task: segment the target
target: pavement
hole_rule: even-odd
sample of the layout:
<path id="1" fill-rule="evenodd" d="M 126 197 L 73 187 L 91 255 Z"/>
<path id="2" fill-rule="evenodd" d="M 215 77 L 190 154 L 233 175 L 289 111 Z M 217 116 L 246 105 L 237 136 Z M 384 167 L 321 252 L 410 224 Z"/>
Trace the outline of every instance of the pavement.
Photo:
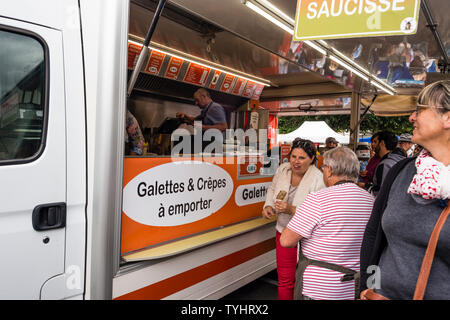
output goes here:
<path id="1" fill-rule="evenodd" d="M 276 270 L 274 270 L 261 277 L 233 292 L 227 295 L 219 300 L 277 300 L 278 296 L 277 291 L 277 274 Z"/>

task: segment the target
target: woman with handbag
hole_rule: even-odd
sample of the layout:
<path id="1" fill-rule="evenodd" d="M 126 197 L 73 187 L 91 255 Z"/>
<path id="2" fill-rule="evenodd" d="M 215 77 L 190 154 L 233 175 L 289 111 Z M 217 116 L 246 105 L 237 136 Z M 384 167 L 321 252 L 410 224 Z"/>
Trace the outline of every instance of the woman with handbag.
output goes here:
<path id="1" fill-rule="evenodd" d="M 424 148 L 416 158 L 402 160 L 390 170 L 388 178 L 384 181 L 374 205 L 371 217 L 366 228 L 361 251 L 361 300 L 406 299 L 450 299 L 450 221 L 445 221 L 449 213 L 448 201 L 450 191 L 450 80 L 434 82 L 424 88 L 419 95 L 416 111 L 409 117 L 414 127 L 412 141 L 420 145 Z"/>
<path id="2" fill-rule="evenodd" d="M 277 214 L 276 235 L 276 253 L 278 280 L 278 300 L 293 300 L 295 280 L 295 274 L 297 262 L 297 247 L 293 248 L 285 248 L 281 247 L 279 239 L 282 232 L 294 214 L 297 206 L 304 200 L 309 193 L 319 190 L 325 187 L 322 177 L 322 172 L 315 166 L 316 156 L 316 149 L 313 142 L 298 138 L 293 141 L 289 156 L 289 162 L 280 165 L 275 174 L 266 195 L 266 201 L 264 205 L 262 214 L 265 218 L 270 219 Z"/>

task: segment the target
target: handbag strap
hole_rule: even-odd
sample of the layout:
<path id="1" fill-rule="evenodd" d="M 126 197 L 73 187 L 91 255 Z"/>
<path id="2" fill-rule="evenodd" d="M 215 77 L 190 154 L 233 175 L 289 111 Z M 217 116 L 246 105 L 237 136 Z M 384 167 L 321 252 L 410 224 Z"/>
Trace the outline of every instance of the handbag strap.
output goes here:
<path id="1" fill-rule="evenodd" d="M 382 295 L 375 292 L 373 288 L 369 288 L 361 292 L 360 299 L 361 300 L 389 300 L 389 299 Z"/>
<path id="2" fill-rule="evenodd" d="M 450 205 L 447 206 L 442 212 L 436 224 L 430 237 L 424 258 L 422 263 L 413 298 L 413 300 L 422 300 L 424 296 L 430 272 L 440 232 L 450 212 Z"/>

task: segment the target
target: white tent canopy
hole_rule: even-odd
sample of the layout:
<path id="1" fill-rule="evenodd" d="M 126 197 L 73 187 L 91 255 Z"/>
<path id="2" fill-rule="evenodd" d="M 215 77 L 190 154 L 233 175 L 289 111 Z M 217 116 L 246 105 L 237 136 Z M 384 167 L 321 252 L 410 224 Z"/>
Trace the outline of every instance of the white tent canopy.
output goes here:
<path id="1" fill-rule="evenodd" d="M 301 126 L 292 132 L 285 134 L 278 134 L 278 142 L 290 143 L 296 138 L 308 139 L 316 143 L 325 143 L 326 138 L 330 137 L 334 137 L 340 144 L 349 144 L 349 136 L 345 136 L 338 133 L 333 130 L 327 125 L 325 121 L 305 121 Z"/>

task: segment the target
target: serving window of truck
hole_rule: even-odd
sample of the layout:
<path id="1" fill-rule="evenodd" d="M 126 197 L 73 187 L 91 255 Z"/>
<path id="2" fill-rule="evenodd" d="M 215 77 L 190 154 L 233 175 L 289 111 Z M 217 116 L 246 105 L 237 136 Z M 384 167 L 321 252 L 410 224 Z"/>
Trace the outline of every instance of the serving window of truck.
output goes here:
<path id="1" fill-rule="evenodd" d="M 174 254 L 251 230 L 272 222 L 260 218 L 266 191 L 279 162 L 278 157 L 267 152 L 275 145 L 275 134 L 269 124 L 273 117 L 268 111 L 259 108 L 259 98 L 264 88 L 270 86 L 270 82 L 260 77 L 200 58 L 197 51 L 204 42 L 197 33 L 163 17 L 159 22 L 156 33 L 149 46 L 150 50 L 145 66 L 138 77 L 134 91 L 127 103 L 127 109 L 136 118 L 143 137 L 142 155 L 126 155 L 124 161 L 121 255 L 125 261 L 147 260 Z M 207 90 L 213 102 L 220 104 L 224 108 L 228 128 L 225 133 L 218 130 L 202 130 L 200 122 L 189 123 L 176 115 L 181 112 L 195 118 L 203 110 L 194 104 L 193 94 L 200 88 Z M 149 23 L 151 15 L 132 3 L 131 10 L 130 30 L 128 45 L 128 67 L 130 75 L 136 63 L 143 44 L 142 21 Z M 186 34 L 184 44 L 192 46 L 181 51 L 179 47 L 163 45 L 164 37 L 177 32 Z M 184 244 L 174 249 L 169 246 L 182 241 L 191 243 Z"/>
<path id="2" fill-rule="evenodd" d="M 377 1 L 323 0 L 129 0 L 41 0 L 37 7 L 32 0 L 0 1 L 0 192 L 3 196 L 0 209 L 0 243 L 0 252 L 4 262 L 0 267 L 1 299 L 219 299 L 276 268 L 275 220 L 262 219 L 261 212 L 267 190 L 280 161 L 286 161 L 290 144 L 278 144 L 276 129 L 281 116 L 351 114 L 349 146 L 356 149 L 360 122 L 369 111 L 382 116 L 408 115 L 415 109 L 418 91 L 434 79 L 448 79 L 448 0 L 381 0 Z M 370 31 L 376 27 L 376 34 L 360 37 L 360 32 Z"/>

